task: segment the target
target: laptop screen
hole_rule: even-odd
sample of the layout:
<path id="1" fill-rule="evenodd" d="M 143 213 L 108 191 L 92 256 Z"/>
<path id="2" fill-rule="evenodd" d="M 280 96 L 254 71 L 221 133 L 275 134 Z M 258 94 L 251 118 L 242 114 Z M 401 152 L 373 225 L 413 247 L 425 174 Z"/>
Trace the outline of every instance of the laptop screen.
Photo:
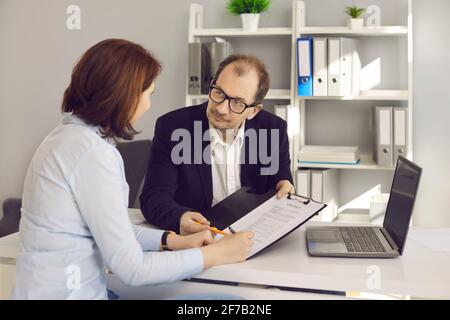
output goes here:
<path id="1" fill-rule="evenodd" d="M 399 249 L 400 254 L 402 254 L 407 234 L 420 179 L 422 169 L 413 163 L 399 155 L 395 172 L 383 226 L 392 238 Z"/>

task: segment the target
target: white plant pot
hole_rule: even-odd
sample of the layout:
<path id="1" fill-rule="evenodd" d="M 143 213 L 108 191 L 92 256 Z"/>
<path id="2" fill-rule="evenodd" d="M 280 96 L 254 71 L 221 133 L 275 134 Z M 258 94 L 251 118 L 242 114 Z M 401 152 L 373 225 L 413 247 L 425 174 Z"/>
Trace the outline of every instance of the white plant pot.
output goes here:
<path id="1" fill-rule="evenodd" d="M 260 14 L 242 14 L 240 15 L 242 20 L 243 30 L 248 31 L 257 31 L 258 27 L 259 19 Z"/>
<path id="2" fill-rule="evenodd" d="M 360 19 L 349 19 L 348 22 L 348 26 L 352 29 L 361 29 L 363 26 L 364 19 L 362 19 L 358 18 Z"/>

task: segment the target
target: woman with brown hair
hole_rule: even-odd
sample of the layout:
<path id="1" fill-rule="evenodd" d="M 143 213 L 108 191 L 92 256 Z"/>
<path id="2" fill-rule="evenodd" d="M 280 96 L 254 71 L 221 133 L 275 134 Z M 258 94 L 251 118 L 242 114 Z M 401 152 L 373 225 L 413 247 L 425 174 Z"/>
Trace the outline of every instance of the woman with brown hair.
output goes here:
<path id="1" fill-rule="evenodd" d="M 20 299 L 107 299 L 106 272 L 107 268 L 126 284 L 131 285 L 153 284 L 177 281 L 193 275 L 213 265 L 243 261 L 251 245 L 251 233 L 243 232 L 227 236 L 215 242 L 208 230 L 184 237 L 168 231 L 155 230 L 132 225 L 128 217 L 128 187 L 125 177 L 122 158 L 115 147 L 115 139 L 131 140 L 136 133 L 133 125 L 150 107 L 150 95 L 154 92 L 156 79 L 161 70 L 161 64 L 141 46 L 125 40 L 109 39 L 96 44 L 84 54 L 73 70 L 70 84 L 65 92 L 62 107 L 64 114 L 62 122 L 45 139 L 34 154 L 25 179 L 20 227 L 21 249 L 17 259 L 17 275 L 13 298 Z M 164 249 L 172 252 L 151 252 Z"/>

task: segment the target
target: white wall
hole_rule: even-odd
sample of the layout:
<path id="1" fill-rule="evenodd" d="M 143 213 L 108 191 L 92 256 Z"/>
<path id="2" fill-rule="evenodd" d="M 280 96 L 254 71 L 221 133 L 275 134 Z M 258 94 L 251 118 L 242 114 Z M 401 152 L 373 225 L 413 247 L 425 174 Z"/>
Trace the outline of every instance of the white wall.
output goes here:
<path id="1" fill-rule="evenodd" d="M 158 116 L 184 104 L 189 3 L 196 2 L 205 5 L 205 27 L 240 27 L 240 18 L 228 15 L 224 9 L 227 0 L 132 0 L 128 1 L 118 0 L 0 0 L 0 202 L 9 197 L 20 197 L 26 168 L 35 149 L 50 130 L 59 123 L 60 115 L 59 110 L 63 92 L 67 85 L 72 67 L 81 54 L 93 44 L 106 38 L 115 37 L 125 38 L 139 43 L 150 49 L 164 63 L 164 70 L 157 83 L 157 92 L 153 98 L 151 111 L 144 116 L 138 126 L 143 132 L 139 139 L 152 137 L 155 120 Z M 414 0 L 414 13 L 415 103 L 414 142 L 415 160 L 425 169 L 414 221 L 423 225 L 450 225 L 450 206 L 445 198 L 450 196 L 449 182 L 450 176 L 448 143 L 449 133 L 447 124 L 450 120 L 450 92 L 444 85 L 450 83 L 443 78 L 449 73 L 450 64 L 445 58 L 450 47 L 447 32 L 450 28 L 450 0 L 433 0 L 433 5 L 424 0 Z M 262 43 L 254 40 L 241 39 L 234 42 L 234 48 L 257 54 L 267 63 L 272 77 L 273 87 L 281 88 L 289 86 L 289 59 L 283 57 L 290 55 L 290 40 L 272 38 Z M 342 8 L 352 2 L 339 0 L 307 0 L 307 24 L 337 25 L 346 23 Z M 405 0 L 361 0 L 357 3 L 363 6 L 377 2 L 382 8 L 382 24 L 406 24 L 406 20 L 398 13 L 406 11 Z M 290 26 L 291 0 L 274 0 L 271 12 L 262 16 L 261 26 Z M 71 4 L 80 5 L 82 12 L 82 30 L 69 32 L 66 27 L 66 8 Z M 402 84 L 406 80 L 388 68 L 382 72 L 387 79 L 393 79 Z M 323 16 L 330 17 L 325 22 Z"/>
<path id="2" fill-rule="evenodd" d="M 450 79 L 450 38 L 449 34 L 450 26 L 450 1 L 446 0 L 413 0 L 414 10 L 414 96 L 414 147 L 415 161 L 424 168 L 420 191 L 416 207 L 416 214 L 413 221 L 415 224 L 427 226 L 450 226 Z"/>
<path id="3" fill-rule="evenodd" d="M 1 139 L 0 174 L 0 205 L 7 197 L 21 197 L 23 182 L 28 164 L 36 148 L 50 130 L 57 125 L 60 119 L 60 106 L 64 90 L 68 85 L 72 67 L 83 52 L 98 41 L 108 38 L 123 38 L 140 43 L 150 50 L 162 61 L 164 68 L 162 75 L 158 78 L 156 93 L 152 99 L 152 108 L 137 125 L 143 132 L 137 139 L 152 138 L 156 117 L 185 104 L 185 75 L 186 71 L 189 5 L 192 2 L 204 4 L 207 17 L 204 22 L 206 27 L 240 26 L 240 19 L 225 13 L 225 1 L 191 0 L 164 1 L 160 0 L 78 0 L 74 1 L 70 0 L 0 0 L 0 135 Z M 272 8 L 275 19 L 263 21 L 261 25 L 290 26 L 290 1 L 277 1 Z M 72 4 L 80 5 L 82 15 L 82 29 L 70 32 L 66 27 L 66 8 Z M 275 73 L 282 72 L 275 68 Z"/>

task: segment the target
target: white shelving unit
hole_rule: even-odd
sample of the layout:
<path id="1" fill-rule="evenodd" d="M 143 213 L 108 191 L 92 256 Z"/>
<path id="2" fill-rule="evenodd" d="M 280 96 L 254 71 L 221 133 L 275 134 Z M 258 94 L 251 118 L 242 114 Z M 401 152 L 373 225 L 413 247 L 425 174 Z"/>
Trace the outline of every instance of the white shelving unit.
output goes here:
<path id="1" fill-rule="evenodd" d="M 293 33 L 291 28 L 261 28 L 254 32 L 245 31 L 241 29 L 233 28 L 228 29 L 224 28 L 220 29 L 199 29 L 193 30 L 193 37 L 212 37 L 216 36 L 231 37 L 248 37 L 269 36 L 289 36 Z"/>
<path id="2" fill-rule="evenodd" d="M 366 91 L 361 91 L 359 95 L 355 96 L 344 96 L 340 97 L 332 96 L 317 96 L 303 97 L 299 97 L 299 99 L 304 100 L 367 100 L 390 101 L 409 101 L 409 94 L 408 90 L 368 90 Z"/>
<path id="3" fill-rule="evenodd" d="M 299 33 L 303 35 L 328 35 L 351 36 L 393 36 L 408 35 L 408 27 L 402 26 L 384 26 L 382 27 L 365 27 L 361 29 L 352 30 L 347 27 L 300 27 Z"/>
<path id="4" fill-rule="evenodd" d="M 285 100 L 290 106 L 288 112 L 288 128 L 290 139 L 290 148 L 293 174 L 299 169 L 297 154 L 301 146 L 305 145 L 306 137 L 306 127 L 308 123 L 306 116 L 306 104 L 310 101 L 371 101 L 375 104 L 384 101 L 398 101 L 406 104 L 408 108 L 408 123 L 412 125 L 413 115 L 412 86 L 413 81 L 412 28 L 412 0 L 408 0 L 407 26 L 399 26 L 366 27 L 356 30 L 352 30 L 344 26 L 321 27 L 317 26 L 306 26 L 305 20 L 305 2 L 300 0 L 293 0 L 292 13 L 292 27 L 272 28 L 261 28 L 254 32 L 248 32 L 235 28 L 223 28 L 209 29 L 203 28 L 203 6 L 196 4 L 191 4 L 188 42 L 200 42 L 203 37 L 223 37 L 227 38 L 242 37 L 291 37 L 291 83 L 289 89 L 274 89 L 270 90 L 265 100 Z M 407 51 L 404 58 L 408 60 L 408 88 L 404 90 L 372 90 L 362 91 L 356 96 L 334 97 L 330 96 L 322 97 L 298 97 L 297 92 L 297 37 L 306 36 L 324 36 L 337 37 L 346 36 L 359 38 L 374 37 L 407 37 Z M 372 154 L 362 154 L 360 163 L 356 165 L 325 165 L 321 164 L 319 168 L 334 168 L 350 170 L 377 170 L 384 171 L 394 169 L 378 166 L 372 158 Z M 190 95 L 186 94 L 186 105 L 191 105 L 195 102 L 208 99 L 207 95 Z M 407 157 L 412 160 L 412 126 L 408 125 L 407 139 L 409 144 Z M 320 165 L 307 164 L 307 168 L 316 168 Z M 345 104 L 338 106 L 345 109 Z"/>
<path id="5" fill-rule="evenodd" d="M 235 28 L 203 28 L 203 6 L 198 4 L 190 4 L 190 16 L 188 40 L 190 43 L 195 42 L 201 42 L 204 37 L 223 37 L 228 38 L 251 37 L 269 37 L 280 36 L 285 37 L 292 36 L 293 32 L 291 27 L 265 28 L 260 28 L 254 32 L 244 31 L 243 29 Z M 270 89 L 264 100 L 286 100 L 290 103 L 292 98 L 291 91 L 292 93 L 292 88 L 286 89 Z M 196 95 L 192 95 L 186 94 L 186 105 L 192 105 L 199 102 L 207 100 L 208 96 L 206 94 Z M 186 92 L 188 92 L 187 83 L 186 84 Z"/>
<path id="6" fill-rule="evenodd" d="M 356 30 L 352 30 L 346 27 L 337 26 L 333 27 L 314 27 L 305 25 L 305 1 L 293 0 L 293 17 L 292 56 L 296 58 L 296 38 L 304 36 L 324 36 L 337 37 L 346 36 L 359 38 L 366 37 L 407 37 L 407 51 L 404 57 L 408 62 L 408 90 L 373 90 L 361 91 L 359 95 L 355 96 L 334 97 L 330 96 L 324 96 L 298 97 L 297 89 L 296 61 L 292 61 L 291 83 L 293 107 L 297 109 L 296 113 L 300 115 L 300 121 L 295 120 L 299 125 L 295 132 L 292 143 L 294 152 L 291 154 L 293 162 L 293 171 L 300 167 L 311 168 L 332 168 L 358 170 L 393 170 L 393 168 L 387 168 L 379 166 L 373 160 L 373 154 L 362 154 L 360 163 L 356 165 L 314 164 L 308 164 L 298 165 L 298 158 L 296 150 L 305 145 L 306 139 L 306 127 L 308 124 L 306 117 L 306 105 L 308 101 L 315 100 L 343 101 L 350 100 L 357 100 L 374 101 L 374 103 L 385 101 L 402 101 L 406 103 L 408 108 L 408 123 L 412 124 L 413 115 L 412 86 L 413 77 L 412 70 L 413 57 L 412 52 L 412 0 L 408 0 L 408 21 L 407 26 L 394 26 L 366 27 Z M 408 125 L 407 141 L 409 145 L 407 157 L 412 160 L 412 125 Z M 345 105 L 338 106 L 345 108 Z"/>
<path id="7" fill-rule="evenodd" d="M 389 171 L 394 170 L 391 168 L 381 167 L 376 164 L 372 157 L 372 154 L 360 154 L 360 161 L 359 163 L 354 165 L 342 164 L 305 164 L 304 167 L 311 168 L 322 168 L 345 169 L 368 170 L 380 170 Z"/>

